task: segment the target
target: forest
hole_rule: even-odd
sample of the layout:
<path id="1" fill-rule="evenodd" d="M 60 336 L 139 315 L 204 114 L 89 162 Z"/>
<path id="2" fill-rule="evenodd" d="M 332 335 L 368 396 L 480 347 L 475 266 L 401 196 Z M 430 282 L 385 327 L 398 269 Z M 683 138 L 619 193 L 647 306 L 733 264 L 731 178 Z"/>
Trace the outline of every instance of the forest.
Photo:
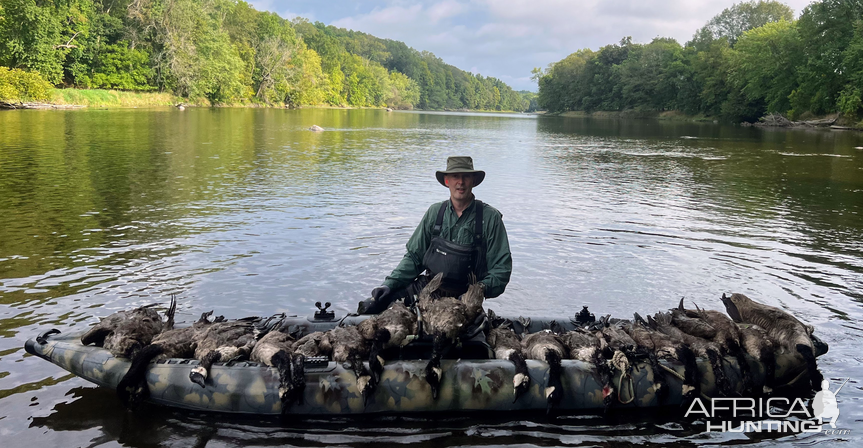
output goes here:
<path id="1" fill-rule="evenodd" d="M 0 5 L 0 101 L 45 100 L 52 88 L 109 89 L 136 92 L 169 92 L 183 98 L 214 104 L 257 104 L 292 107 L 315 105 L 366 107 L 384 106 L 402 109 L 523 111 L 536 106 L 535 94 L 517 92 L 498 79 L 462 71 L 426 51 L 418 51 L 401 42 L 298 19 L 289 22 L 272 12 L 258 11 L 242 0 L 1 0 Z"/>
<path id="2" fill-rule="evenodd" d="M 724 10 L 695 32 L 691 40 L 682 45 L 673 39 L 659 37 L 646 44 L 633 43 L 630 37 L 596 50 L 582 49 L 543 69 L 533 69 L 534 79 L 539 83 L 538 106 L 552 112 L 575 111 L 676 111 L 737 122 L 755 122 L 767 114 L 780 114 L 794 120 L 837 113 L 851 122 L 859 120 L 863 114 L 863 0 L 816 0 L 808 5 L 797 19 L 787 5 L 774 1 L 751 1 L 738 3 Z"/>

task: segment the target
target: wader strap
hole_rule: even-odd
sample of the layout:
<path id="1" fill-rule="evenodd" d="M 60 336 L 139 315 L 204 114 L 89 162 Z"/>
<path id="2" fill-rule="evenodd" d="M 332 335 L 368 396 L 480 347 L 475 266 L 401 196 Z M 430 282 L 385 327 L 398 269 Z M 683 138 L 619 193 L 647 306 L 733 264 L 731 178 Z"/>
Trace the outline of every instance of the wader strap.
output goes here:
<path id="1" fill-rule="evenodd" d="M 478 247 L 482 240 L 483 209 L 481 201 L 475 200 L 476 205 L 475 218 L 475 243 Z"/>
<path id="2" fill-rule="evenodd" d="M 481 201 L 475 200 L 476 205 L 475 220 L 475 243 L 478 247 L 482 240 L 483 209 Z M 432 236 L 439 236 L 442 228 L 442 223 L 445 211 L 450 202 L 448 199 L 440 208 L 435 221 L 432 232 Z"/>
<path id="3" fill-rule="evenodd" d="M 442 205 L 439 210 L 435 223 L 433 227 L 432 236 L 439 236 L 441 232 L 444 213 L 447 207 L 450 203 L 450 200 L 446 200 Z"/>
<path id="4" fill-rule="evenodd" d="M 474 266 L 474 273 L 477 277 L 477 281 L 481 280 L 486 274 L 487 269 L 486 262 L 486 247 L 483 238 L 483 204 L 480 200 L 475 200 L 476 205 L 475 218 L 475 241 L 474 246 L 477 251 L 477 256 L 476 263 Z"/>

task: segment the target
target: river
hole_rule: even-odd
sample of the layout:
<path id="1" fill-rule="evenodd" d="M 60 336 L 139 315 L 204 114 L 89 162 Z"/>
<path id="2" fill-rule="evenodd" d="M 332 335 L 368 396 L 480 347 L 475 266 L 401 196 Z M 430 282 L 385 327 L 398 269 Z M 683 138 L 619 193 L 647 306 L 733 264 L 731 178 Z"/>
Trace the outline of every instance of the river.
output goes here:
<path id="1" fill-rule="evenodd" d="M 863 137 L 859 133 L 818 130 L 777 130 L 676 122 L 549 117 L 518 114 L 388 112 L 376 110 L 164 109 L 0 112 L 0 446 L 234 446 L 238 445 L 351 446 L 414 443 L 425 445 L 601 445 L 614 442 L 654 445 L 734 444 L 799 445 L 863 441 L 863 321 Z M 449 155 L 471 155 L 488 176 L 474 194 L 503 213 L 514 260 L 512 281 L 503 295 L 486 303 L 501 315 L 570 316 L 588 304 L 593 312 L 624 318 L 671 307 L 682 297 L 705 308 L 722 309 L 720 294 L 738 292 L 786 310 L 812 326 L 831 349 L 818 364 L 832 384 L 851 378 L 839 395 L 839 428 L 852 430 L 847 435 L 707 433 L 704 421 L 683 420 L 678 414 L 575 416 L 549 421 L 540 416 L 449 416 L 438 419 L 400 417 L 286 421 L 218 416 L 152 407 L 138 414 L 125 411 L 114 395 L 24 352 L 23 342 L 50 327 L 76 332 L 115 311 L 178 297 L 178 320 L 191 320 L 207 309 L 231 317 L 276 313 L 311 314 L 316 301 L 330 301 L 340 314 L 351 311 L 398 264 L 409 236 L 428 206 L 449 196 L 433 177 Z M 326 131 L 307 131 L 315 123 Z"/>

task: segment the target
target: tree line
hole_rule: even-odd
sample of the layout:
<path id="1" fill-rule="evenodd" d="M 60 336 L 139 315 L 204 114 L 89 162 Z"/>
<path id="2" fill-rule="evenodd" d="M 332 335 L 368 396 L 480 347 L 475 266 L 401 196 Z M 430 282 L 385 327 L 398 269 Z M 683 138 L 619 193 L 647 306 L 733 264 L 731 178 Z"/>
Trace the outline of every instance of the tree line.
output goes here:
<path id="1" fill-rule="evenodd" d="M 401 42 L 298 19 L 288 21 L 271 12 L 258 11 L 242 0 L 1 0 L 0 5 L 0 65 L 12 70 L 0 71 L 0 92 L 5 79 L 8 91 L 26 77 L 20 71 L 29 72 L 55 86 L 66 87 L 169 92 L 191 99 L 205 98 L 212 103 L 251 102 L 292 106 L 313 105 L 386 106 L 400 108 L 524 111 L 530 107 L 530 97 L 517 93 L 499 79 L 469 73 L 447 64 L 430 52 L 418 51 Z"/>
<path id="2" fill-rule="evenodd" d="M 675 110 L 692 115 L 700 114 L 735 121 L 753 122 L 768 113 L 783 114 L 793 119 L 836 113 L 857 121 L 863 114 L 863 0 L 818 0 L 807 6 L 796 21 L 788 5 L 773 1 L 750 1 L 736 4 L 714 17 L 683 46 L 673 39 L 659 37 L 647 44 L 634 43 L 628 37 L 598 50 L 582 49 L 543 69 L 534 69 L 534 78 L 539 84 L 538 105 L 552 112 L 569 111 Z"/>

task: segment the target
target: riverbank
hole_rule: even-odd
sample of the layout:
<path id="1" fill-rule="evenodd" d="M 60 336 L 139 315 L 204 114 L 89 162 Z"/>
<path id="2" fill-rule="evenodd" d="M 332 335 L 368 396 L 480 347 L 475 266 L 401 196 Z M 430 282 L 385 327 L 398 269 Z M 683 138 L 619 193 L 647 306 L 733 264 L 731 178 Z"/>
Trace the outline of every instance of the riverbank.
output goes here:
<path id="1" fill-rule="evenodd" d="M 23 101 L 7 100 L 0 103 L 0 108 L 11 109 L 74 109 L 90 107 L 109 108 L 117 108 L 157 106 L 170 106 L 182 103 L 189 104 L 186 100 L 168 93 L 152 92 L 131 92 L 112 90 L 90 89 L 51 89 L 47 95 L 47 100 L 39 101 Z"/>
<path id="2" fill-rule="evenodd" d="M 213 104 L 204 98 L 192 99 L 180 97 L 169 93 L 159 92 L 135 92 L 95 89 L 54 89 L 50 91 L 48 101 L 42 102 L 20 102 L 16 101 L 0 102 L 0 109 L 52 109 L 103 108 L 127 108 L 183 105 L 187 107 L 223 107 L 266 108 L 283 108 L 287 106 L 276 104 L 268 104 L 250 101 L 243 101 L 232 103 Z M 388 108 L 381 106 L 355 106 L 321 104 L 317 105 L 303 105 L 298 108 L 335 109 L 385 109 L 389 111 L 398 110 L 421 110 L 409 108 Z M 514 114 L 521 113 L 514 111 L 480 110 L 457 109 L 451 111 L 462 112 L 472 112 Z"/>
<path id="3" fill-rule="evenodd" d="M 645 119 L 653 119 L 671 121 L 720 123 L 717 118 L 700 115 L 688 115 L 678 111 L 665 111 L 661 112 L 653 111 L 625 110 L 623 111 L 596 111 L 592 112 L 576 111 L 569 111 L 558 113 L 545 113 L 545 115 L 566 117 L 585 118 Z M 821 117 L 806 117 L 806 120 L 792 121 L 780 115 L 771 114 L 764 117 L 756 123 L 743 122 L 738 125 L 745 126 L 768 127 L 799 128 L 827 128 L 835 130 L 850 130 L 863 131 L 863 121 L 858 121 L 833 114 Z"/>
<path id="4" fill-rule="evenodd" d="M 112 90 L 90 89 L 54 89 L 51 93 L 51 99 L 49 103 L 55 105 L 71 105 L 91 107 L 135 107 L 158 106 L 175 105 L 186 101 L 181 98 L 168 93 L 160 92 L 131 92 Z"/>
<path id="5" fill-rule="evenodd" d="M 701 115 L 687 115 L 677 111 L 665 111 L 661 112 L 641 110 L 626 110 L 622 111 L 595 111 L 591 112 L 579 111 L 569 111 L 557 113 L 544 113 L 544 115 L 553 116 L 584 118 L 608 118 L 641 119 L 653 119 L 673 121 L 702 122 L 711 122 L 718 123 L 718 119 Z"/>

